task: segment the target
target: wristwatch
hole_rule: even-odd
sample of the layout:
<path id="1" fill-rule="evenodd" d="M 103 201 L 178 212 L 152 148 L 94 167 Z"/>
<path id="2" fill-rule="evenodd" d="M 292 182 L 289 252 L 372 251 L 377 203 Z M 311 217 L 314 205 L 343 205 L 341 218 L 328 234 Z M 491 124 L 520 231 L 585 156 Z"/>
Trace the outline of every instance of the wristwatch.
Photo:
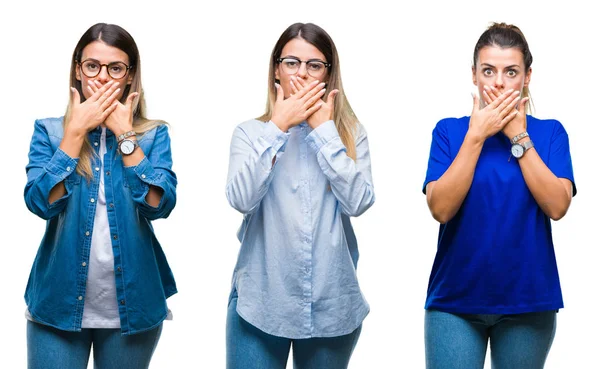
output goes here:
<path id="1" fill-rule="evenodd" d="M 511 147 L 511 152 L 512 156 L 518 159 L 522 157 L 528 149 L 534 147 L 533 141 L 530 140 L 523 143 L 524 144 L 518 143 L 514 143 Z"/>
<path id="2" fill-rule="evenodd" d="M 125 138 L 118 143 L 118 148 L 121 154 L 127 156 L 127 155 L 131 155 L 139 145 L 137 141 L 138 140 L 134 140 L 127 138 Z"/>

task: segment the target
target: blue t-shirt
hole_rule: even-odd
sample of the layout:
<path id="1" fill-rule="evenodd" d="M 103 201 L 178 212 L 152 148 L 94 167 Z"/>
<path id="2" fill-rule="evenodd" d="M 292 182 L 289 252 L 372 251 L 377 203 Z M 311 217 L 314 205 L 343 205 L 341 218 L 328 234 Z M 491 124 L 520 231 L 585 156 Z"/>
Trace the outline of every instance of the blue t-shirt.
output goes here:
<path id="1" fill-rule="evenodd" d="M 455 313 L 488 314 L 514 314 L 539 311 L 555 310 L 563 307 L 562 296 L 553 245 L 550 220 L 538 205 L 527 187 L 518 162 L 510 153 L 511 141 L 500 131 L 485 141 L 476 167 L 472 184 L 460 209 L 448 223 L 440 225 L 437 252 L 430 277 L 425 308 Z M 561 123 L 555 120 L 540 120 L 527 115 L 527 130 L 541 159 L 557 177 L 569 179 L 573 184 L 573 196 L 576 192 L 567 134 Z M 423 191 L 429 182 L 438 180 L 450 166 L 457 155 L 468 129 L 470 117 L 442 119 L 434 129 L 427 173 Z"/>

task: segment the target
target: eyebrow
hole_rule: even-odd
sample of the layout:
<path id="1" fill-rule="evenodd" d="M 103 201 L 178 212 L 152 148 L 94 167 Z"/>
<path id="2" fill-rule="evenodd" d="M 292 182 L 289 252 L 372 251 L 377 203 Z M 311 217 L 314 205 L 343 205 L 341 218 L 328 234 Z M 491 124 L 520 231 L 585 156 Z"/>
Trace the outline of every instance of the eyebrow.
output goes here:
<path id="1" fill-rule="evenodd" d="M 295 59 L 299 61 L 302 60 L 298 57 L 293 55 L 286 55 L 288 56 L 283 56 L 280 58 L 285 59 Z M 318 58 L 307 59 L 308 62 L 315 61 L 326 63 L 328 63 Z"/>
<path id="2" fill-rule="evenodd" d="M 85 59 L 84 59 L 80 62 L 89 61 L 93 61 L 99 64 L 103 64 L 100 61 L 94 58 L 87 58 Z M 126 65 L 128 65 L 129 64 L 121 60 L 115 60 L 117 61 L 112 61 L 105 64 L 110 64 L 118 62 L 122 63 Z"/>
<path id="3" fill-rule="evenodd" d="M 496 68 L 496 66 L 486 63 L 481 63 L 482 68 L 483 67 L 488 66 L 486 67 Z M 521 68 L 518 64 L 515 64 L 513 65 L 508 66 L 504 69 L 515 68 Z"/>

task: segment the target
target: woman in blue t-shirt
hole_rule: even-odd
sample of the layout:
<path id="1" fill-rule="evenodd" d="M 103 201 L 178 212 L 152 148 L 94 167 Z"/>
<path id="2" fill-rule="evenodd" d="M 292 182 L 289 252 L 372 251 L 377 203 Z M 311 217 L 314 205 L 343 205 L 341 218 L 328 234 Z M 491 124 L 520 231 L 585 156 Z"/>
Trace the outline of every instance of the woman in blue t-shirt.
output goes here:
<path id="1" fill-rule="evenodd" d="M 468 369 L 483 368 L 489 338 L 492 364 L 495 369 L 529 369 L 542 368 L 554 337 L 557 311 L 563 304 L 552 240 L 550 219 L 559 220 L 565 215 L 576 192 L 569 149 L 568 136 L 561 123 L 555 120 L 540 120 L 527 114 L 530 110 L 529 84 L 531 77 L 532 56 L 524 36 L 517 26 L 495 23 L 484 32 L 475 46 L 472 74 L 480 96 L 473 96 L 473 110 L 470 117 L 442 119 L 434 129 L 427 174 L 423 189 L 432 215 L 440 224 L 438 248 L 430 278 L 426 302 L 425 335 L 427 368 L 446 368 Z"/>

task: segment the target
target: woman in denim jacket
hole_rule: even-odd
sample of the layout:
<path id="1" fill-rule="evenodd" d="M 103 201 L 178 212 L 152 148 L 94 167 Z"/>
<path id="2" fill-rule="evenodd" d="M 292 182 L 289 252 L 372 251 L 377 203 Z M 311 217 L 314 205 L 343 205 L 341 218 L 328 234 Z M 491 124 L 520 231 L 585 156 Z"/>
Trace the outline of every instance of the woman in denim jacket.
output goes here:
<path id="1" fill-rule="evenodd" d="M 71 98 L 64 118 L 49 118 L 36 121 L 30 148 L 24 197 L 29 210 L 47 221 L 47 227 L 32 268 L 25 295 L 27 321 L 28 368 L 87 368 L 90 348 L 93 343 L 95 368 L 147 368 L 161 333 L 163 320 L 170 316 L 165 299 L 177 292 L 173 276 L 151 225 L 151 220 L 168 217 L 176 202 L 176 177 L 172 169 L 169 134 L 165 122 L 146 119 L 141 77 L 139 53 L 135 42 L 129 33 L 119 26 L 101 23 L 93 26 L 82 36 L 73 53 L 70 75 Z"/>

